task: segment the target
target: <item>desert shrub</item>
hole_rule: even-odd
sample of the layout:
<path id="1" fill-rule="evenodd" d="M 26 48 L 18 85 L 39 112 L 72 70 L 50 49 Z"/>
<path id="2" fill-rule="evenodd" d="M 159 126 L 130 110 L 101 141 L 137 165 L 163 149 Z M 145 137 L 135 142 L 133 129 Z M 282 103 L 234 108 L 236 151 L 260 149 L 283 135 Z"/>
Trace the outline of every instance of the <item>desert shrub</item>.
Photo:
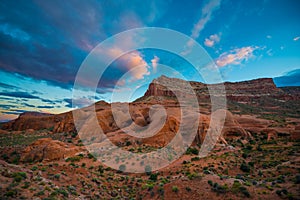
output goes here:
<path id="1" fill-rule="evenodd" d="M 258 151 L 263 151 L 263 150 L 260 145 L 258 145 L 257 150 Z"/>
<path id="2" fill-rule="evenodd" d="M 300 184 L 300 175 L 296 175 L 295 180 L 295 184 Z"/>
<path id="3" fill-rule="evenodd" d="M 10 190 L 5 193 L 5 196 L 8 197 L 13 197 L 17 195 L 17 190 L 15 189 L 11 190 Z"/>
<path id="4" fill-rule="evenodd" d="M 219 194 L 223 194 L 227 192 L 228 192 L 228 188 L 227 184 L 223 185 L 219 185 L 218 183 L 214 183 L 212 188 L 212 192 L 213 191 Z"/>
<path id="5" fill-rule="evenodd" d="M 157 181 L 158 174 L 157 173 L 154 173 L 150 174 L 150 175 L 149 179 L 153 181 Z"/>
<path id="6" fill-rule="evenodd" d="M 187 186 L 185 189 L 186 189 L 186 191 L 190 192 L 191 190 L 191 188 Z"/>
<path id="7" fill-rule="evenodd" d="M 149 176 L 151 174 L 152 168 L 150 165 L 146 165 L 145 167 L 145 171 Z"/>
<path id="8" fill-rule="evenodd" d="M 74 138 L 79 134 L 76 132 L 72 132 L 71 135 L 72 138 Z"/>
<path id="9" fill-rule="evenodd" d="M 1 156 L 3 160 L 8 161 L 9 157 L 7 154 L 4 154 Z"/>
<path id="10" fill-rule="evenodd" d="M 245 160 L 248 156 L 248 154 L 247 153 L 243 153 L 242 156 Z"/>
<path id="11" fill-rule="evenodd" d="M 240 169 L 244 172 L 249 173 L 250 171 L 250 166 L 244 162 L 243 162 L 240 167 Z"/>
<path id="12" fill-rule="evenodd" d="M 152 190 L 154 187 L 154 185 L 150 183 L 146 183 L 146 184 L 142 186 L 142 189 L 148 189 L 148 191 Z"/>
<path id="13" fill-rule="evenodd" d="M 54 177 L 55 179 L 59 180 L 60 176 L 60 174 L 55 174 Z"/>
<path id="14" fill-rule="evenodd" d="M 87 155 L 89 159 L 93 159 L 94 158 L 93 154 L 90 153 Z"/>
<path id="15" fill-rule="evenodd" d="M 158 191 L 159 195 L 163 196 L 164 194 L 164 189 L 161 185 L 158 189 Z"/>
<path id="16" fill-rule="evenodd" d="M 29 188 L 30 184 L 30 182 L 24 182 L 24 184 L 21 188 L 25 189 Z"/>
<path id="17" fill-rule="evenodd" d="M 195 157 L 191 158 L 191 161 L 199 161 L 201 159 L 198 157 Z"/>
<path id="18" fill-rule="evenodd" d="M 238 181 L 234 181 L 234 182 L 231 188 L 231 191 L 236 194 L 239 193 L 243 194 L 245 197 L 250 197 L 250 194 L 246 187 L 242 186 L 240 182 Z"/>
<path id="19" fill-rule="evenodd" d="M 179 190 L 177 186 L 172 186 L 172 191 L 177 193 Z"/>
<path id="20" fill-rule="evenodd" d="M 82 157 L 80 156 L 73 156 L 75 157 L 70 157 L 66 159 L 66 162 L 79 162 Z"/>
<path id="21" fill-rule="evenodd" d="M 240 192 L 246 197 L 250 197 L 250 194 L 246 187 L 243 187 L 243 186 L 239 188 Z"/>
<path id="22" fill-rule="evenodd" d="M 126 169 L 126 165 L 123 164 L 119 166 L 119 171 L 125 171 Z"/>
<path id="23" fill-rule="evenodd" d="M 189 147 L 186 152 L 186 154 L 190 155 L 195 154 L 193 155 L 198 155 L 199 154 L 199 150 L 195 148 L 191 147 Z"/>
<path id="24" fill-rule="evenodd" d="M 27 176 L 25 172 L 16 172 L 12 174 L 12 178 L 13 177 L 15 182 L 20 182 L 25 179 L 27 178 Z"/>

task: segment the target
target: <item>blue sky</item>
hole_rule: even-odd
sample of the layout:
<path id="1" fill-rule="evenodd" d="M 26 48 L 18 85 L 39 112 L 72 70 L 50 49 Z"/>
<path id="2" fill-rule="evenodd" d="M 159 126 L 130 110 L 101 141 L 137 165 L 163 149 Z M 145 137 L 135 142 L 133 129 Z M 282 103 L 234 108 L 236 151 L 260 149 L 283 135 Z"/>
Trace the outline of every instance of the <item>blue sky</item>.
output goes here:
<path id="1" fill-rule="evenodd" d="M 272 77 L 278 86 L 300 86 L 300 2 L 296 0 L 234 1 L 227 0 L 197 1 L 173 1 L 169 0 L 137 1 L 79 1 L 75 0 L 65 1 L 56 0 L 50 1 L 2 0 L 0 6 L 0 121 L 12 119 L 24 111 L 34 111 L 54 113 L 59 113 L 72 109 L 72 89 L 77 71 L 85 58 L 96 45 L 115 34 L 129 29 L 143 27 L 162 27 L 178 31 L 189 36 L 202 45 L 216 63 L 222 75 L 224 81 L 239 81 L 265 77 Z M 92 93 L 86 89 L 81 90 L 82 98 L 75 99 L 74 107 L 82 107 L 99 100 L 112 101 L 111 95 L 113 88 L 117 85 L 120 92 L 115 95 L 114 101 L 124 101 L 123 95 L 129 92 L 133 92 L 131 100 L 138 97 L 144 93 L 149 83 L 155 78 L 163 74 L 171 76 L 177 76 L 175 72 L 171 73 L 162 66 L 167 65 L 183 74 L 186 79 L 192 76 L 193 70 L 183 59 L 170 53 L 156 50 L 146 49 L 133 52 L 113 63 L 101 80 L 97 94 Z M 119 78 L 134 68 L 133 64 L 143 64 L 143 68 L 129 74 L 117 83 Z"/>

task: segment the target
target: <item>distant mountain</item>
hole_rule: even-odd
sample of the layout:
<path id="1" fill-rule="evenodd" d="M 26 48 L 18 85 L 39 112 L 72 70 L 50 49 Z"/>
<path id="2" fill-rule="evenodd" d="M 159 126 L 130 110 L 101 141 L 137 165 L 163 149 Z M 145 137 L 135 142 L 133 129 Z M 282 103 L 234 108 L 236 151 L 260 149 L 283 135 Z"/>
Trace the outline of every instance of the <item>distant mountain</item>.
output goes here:
<path id="1" fill-rule="evenodd" d="M 275 84 L 279 87 L 292 86 L 300 86 L 300 69 L 296 69 L 296 70 L 291 71 L 286 74 L 286 75 L 278 77 L 275 77 L 274 80 Z"/>

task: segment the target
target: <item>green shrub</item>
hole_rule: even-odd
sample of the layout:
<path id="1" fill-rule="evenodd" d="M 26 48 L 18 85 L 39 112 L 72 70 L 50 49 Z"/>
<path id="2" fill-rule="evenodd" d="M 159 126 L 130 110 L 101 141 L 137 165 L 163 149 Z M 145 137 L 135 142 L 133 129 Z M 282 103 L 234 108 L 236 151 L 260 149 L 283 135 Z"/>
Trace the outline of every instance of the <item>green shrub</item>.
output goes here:
<path id="1" fill-rule="evenodd" d="M 227 192 L 228 192 L 228 188 L 227 184 L 223 185 L 218 185 L 220 184 L 217 183 L 213 184 L 213 186 L 212 191 L 217 192 L 219 194 L 223 194 Z"/>
<path id="2" fill-rule="evenodd" d="M 82 157 L 80 156 L 73 156 L 75 157 L 70 157 L 66 159 L 66 162 L 79 162 L 80 161 Z"/>
<path id="3" fill-rule="evenodd" d="M 13 177 L 15 182 L 20 182 L 25 179 L 27 178 L 27 176 L 25 172 L 16 172 L 12 174 L 12 178 Z"/>
<path id="4" fill-rule="evenodd" d="M 239 193 L 243 194 L 245 197 L 250 197 L 250 194 L 246 187 L 242 186 L 240 182 L 238 181 L 234 181 L 234 182 L 231 188 L 231 191 L 236 194 Z"/>
<path id="5" fill-rule="evenodd" d="M 199 150 L 195 148 L 191 147 L 189 147 L 186 152 L 186 154 L 190 155 L 195 154 L 193 155 L 198 155 L 199 154 Z"/>
<path id="6" fill-rule="evenodd" d="M 172 186 L 172 191 L 177 193 L 179 190 L 177 186 Z"/>
<path id="7" fill-rule="evenodd" d="M 195 157 L 191 158 L 191 161 L 199 161 L 201 159 L 198 157 Z"/>
<path id="8" fill-rule="evenodd" d="M 295 180 L 295 184 L 300 184 L 300 175 L 296 175 Z"/>
<path id="9" fill-rule="evenodd" d="M 244 163 L 242 163 L 240 167 L 240 169 L 244 172 L 249 173 L 250 171 L 250 166 L 248 164 Z"/>
<path id="10" fill-rule="evenodd" d="M 154 173 L 150 174 L 150 175 L 149 179 L 153 181 L 157 181 L 158 174 L 157 173 Z"/>
<path id="11" fill-rule="evenodd" d="M 55 174 L 54 177 L 55 179 L 59 180 L 60 176 L 60 174 Z"/>
<path id="12" fill-rule="evenodd" d="M 5 193 L 5 196 L 8 197 L 13 197 L 17 195 L 17 190 L 15 189 L 11 190 L 10 190 Z"/>

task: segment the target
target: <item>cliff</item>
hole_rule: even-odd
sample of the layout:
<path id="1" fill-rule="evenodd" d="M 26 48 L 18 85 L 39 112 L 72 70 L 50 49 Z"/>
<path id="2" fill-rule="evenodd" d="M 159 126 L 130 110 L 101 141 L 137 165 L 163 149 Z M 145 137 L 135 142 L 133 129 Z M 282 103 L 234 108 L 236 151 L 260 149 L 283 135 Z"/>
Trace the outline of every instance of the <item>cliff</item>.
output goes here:
<path id="1" fill-rule="evenodd" d="M 226 95 L 229 100 L 238 101 L 248 101 L 252 99 L 260 98 L 266 96 L 280 98 L 288 99 L 292 99 L 294 97 L 286 93 L 281 89 L 276 87 L 276 86 L 271 78 L 262 78 L 248 81 L 238 82 L 225 82 L 224 84 Z M 199 98 L 204 98 L 208 99 L 210 95 L 207 87 L 213 88 L 214 91 L 210 91 L 221 96 L 222 92 L 218 91 L 220 84 L 206 84 L 199 82 L 195 82 L 193 81 L 189 82 L 179 79 L 173 78 L 169 78 L 165 76 L 162 76 L 152 81 L 144 95 L 144 97 L 155 96 L 176 97 L 175 93 L 180 94 L 186 93 L 185 87 L 188 82 Z"/>

